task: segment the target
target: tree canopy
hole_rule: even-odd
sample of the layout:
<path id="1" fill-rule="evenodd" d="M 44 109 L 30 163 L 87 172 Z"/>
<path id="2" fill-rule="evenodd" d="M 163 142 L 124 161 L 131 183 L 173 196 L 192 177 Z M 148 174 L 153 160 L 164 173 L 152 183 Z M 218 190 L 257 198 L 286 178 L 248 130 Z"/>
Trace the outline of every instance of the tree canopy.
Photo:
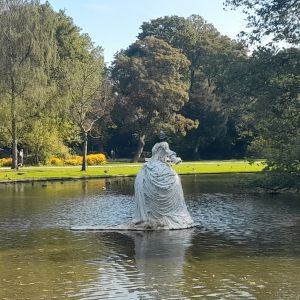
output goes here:
<path id="1" fill-rule="evenodd" d="M 10 108 L 6 115 L 9 121 L 1 126 L 7 126 L 7 130 L 10 134 L 10 139 L 13 145 L 13 168 L 17 168 L 18 164 L 17 159 L 17 155 L 18 139 L 27 119 L 38 115 L 45 106 L 53 93 L 52 81 L 47 80 L 52 68 L 56 61 L 56 47 L 54 30 L 55 26 L 55 20 L 47 5 L 41 6 L 36 2 L 24 0 L 2 0 L 0 4 L 0 74 L 1 78 L 0 83 L 0 88 L 1 98 L 5 106 Z"/>
<path id="2" fill-rule="evenodd" d="M 300 42 L 300 0 L 232 0 L 226 0 L 224 4 L 228 7 L 235 8 L 242 8 L 243 12 L 247 15 L 247 27 L 251 29 L 250 32 L 241 32 L 242 36 L 245 35 L 249 38 L 250 42 L 259 42 L 263 39 L 261 38 L 270 36 L 274 42 L 283 41 L 295 45 Z"/>
<path id="3" fill-rule="evenodd" d="M 119 53 L 113 64 L 111 72 L 119 102 L 117 108 L 120 112 L 119 117 L 126 126 L 130 126 L 132 131 L 139 136 L 140 142 L 140 146 L 133 160 L 138 160 L 141 153 L 144 142 L 145 136 L 157 132 L 166 127 L 174 131 L 180 131 L 183 133 L 192 126 L 195 126 L 194 122 L 179 115 L 178 113 L 181 108 L 188 99 L 188 70 L 189 62 L 185 56 L 165 42 L 153 37 L 147 37 L 134 43 L 128 49 Z"/>
<path id="4" fill-rule="evenodd" d="M 189 79 L 189 100 L 182 109 L 182 114 L 187 117 L 199 120 L 200 124 L 197 129 L 191 130 L 186 137 L 189 141 L 186 151 L 192 153 L 194 158 L 214 156 L 218 151 L 212 150 L 211 145 L 215 143 L 224 143 L 225 135 L 230 141 L 228 126 L 228 116 L 229 112 L 223 100 L 225 97 L 224 93 L 219 92 L 224 80 L 223 76 L 233 61 L 246 56 L 246 49 L 242 44 L 221 35 L 213 25 L 208 23 L 200 15 L 193 15 L 188 18 L 184 18 L 176 16 L 158 18 L 142 24 L 139 38 L 154 36 L 165 41 L 174 47 L 181 50 L 190 61 L 188 81 Z M 227 146 L 231 147 L 232 142 L 227 142 Z"/>

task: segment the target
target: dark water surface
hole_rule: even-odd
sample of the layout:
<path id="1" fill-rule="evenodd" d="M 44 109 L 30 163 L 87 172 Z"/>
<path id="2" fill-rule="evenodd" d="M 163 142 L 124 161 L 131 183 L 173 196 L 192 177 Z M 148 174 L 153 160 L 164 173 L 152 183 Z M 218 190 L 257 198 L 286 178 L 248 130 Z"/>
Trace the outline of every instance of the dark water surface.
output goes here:
<path id="1" fill-rule="evenodd" d="M 240 175 L 196 175 L 181 177 L 187 204 L 194 219 L 201 227 L 188 230 L 163 232 L 75 232 L 68 230 L 72 226 L 125 223 L 130 219 L 133 208 L 133 179 L 119 179 L 27 184 L 0 185 L 0 299 L 185 299 L 300 299 L 300 200 L 294 195 L 259 195 L 242 192 L 233 186 Z"/>

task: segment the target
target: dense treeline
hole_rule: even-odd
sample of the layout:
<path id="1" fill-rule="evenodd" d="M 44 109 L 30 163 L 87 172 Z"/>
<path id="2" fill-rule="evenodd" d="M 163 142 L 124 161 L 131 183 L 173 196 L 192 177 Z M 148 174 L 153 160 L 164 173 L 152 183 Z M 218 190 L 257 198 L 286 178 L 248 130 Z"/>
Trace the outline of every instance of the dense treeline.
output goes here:
<path id="1" fill-rule="evenodd" d="M 136 41 L 116 54 L 111 66 L 105 66 L 101 47 L 96 47 L 87 34 L 82 34 L 80 30 L 63 11 L 54 12 L 49 3 L 41 4 L 37 1 L 21 0 L 1 0 L 0 8 L 0 147 L 10 149 L 13 157 L 13 168 L 17 168 L 17 150 L 24 147 L 28 163 L 46 163 L 51 155 L 62 157 L 75 153 L 84 155 L 82 169 L 86 169 L 86 156 L 88 152 L 114 152 L 118 158 L 127 157 L 137 161 L 144 151 L 148 152 L 163 130 L 172 146 L 184 159 L 215 159 L 257 157 L 267 158 L 269 166 L 281 172 L 299 173 L 299 88 L 300 84 L 299 49 L 295 45 L 299 37 L 298 29 L 290 23 L 290 19 L 283 24 L 286 36 L 280 34 L 280 27 L 276 27 L 274 40 L 284 40 L 292 45 L 281 51 L 273 45 L 258 48 L 250 54 L 245 43 L 238 42 L 220 34 L 215 27 L 196 14 L 186 18 L 175 16 L 158 18 L 142 24 Z M 265 31 L 252 31 L 251 40 L 259 41 L 261 34 L 268 34 L 273 31 L 271 22 Z M 248 5 L 251 1 L 225 1 L 230 6 Z M 260 27 L 264 24 L 258 19 L 248 18 L 251 25 Z M 291 13 L 299 9 L 297 2 Z"/>
<path id="2" fill-rule="evenodd" d="M 1 121 L 0 136 L 1 146 L 12 147 L 13 168 L 17 168 L 17 148 L 24 148 L 30 163 L 46 163 L 51 155 L 62 156 L 67 156 L 76 145 L 84 144 L 81 150 L 84 158 L 82 168 L 86 169 L 87 137 L 92 131 L 97 121 L 100 125 L 108 116 L 112 100 L 103 57 L 102 48 L 94 46 L 89 36 L 85 34 L 81 34 L 79 29 L 67 15 L 62 11 L 55 13 L 48 3 L 42 5 L 37 1 L 15 0 L 2 0 L 0 4 L 0 42 L 1 48 L 0 63 Z"/>

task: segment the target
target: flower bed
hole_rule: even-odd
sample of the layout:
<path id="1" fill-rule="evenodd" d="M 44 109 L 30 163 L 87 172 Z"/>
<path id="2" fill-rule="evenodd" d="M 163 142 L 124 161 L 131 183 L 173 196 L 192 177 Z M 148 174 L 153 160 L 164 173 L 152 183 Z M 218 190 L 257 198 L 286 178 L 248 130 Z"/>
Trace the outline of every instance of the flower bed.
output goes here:
<path id="1" fill-rule="evenodd" d="M 59 166 L 69 165 L 73 166 L 80 165 L 82 164 L 82 156 L 73 156 L 67 159 L 60 158 L 58 157 L 53 156 L 49 159 L 49 163 L 50 165 Z M 98 153 L 96 154 L 91 154 L 87 155 L 87 164 L 91 166 L 96 165 L 100 165 L 106 163 L 106 158 L 104 154 L 102 153 Z"/>

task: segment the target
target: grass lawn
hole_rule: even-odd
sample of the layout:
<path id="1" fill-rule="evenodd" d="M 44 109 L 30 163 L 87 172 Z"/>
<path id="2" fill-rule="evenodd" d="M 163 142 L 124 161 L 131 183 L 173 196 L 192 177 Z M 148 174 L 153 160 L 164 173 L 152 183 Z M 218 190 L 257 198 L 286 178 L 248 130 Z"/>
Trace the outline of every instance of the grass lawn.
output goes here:
<path id="1" fill-rule="evenodd" d="M 8 182 L 28 180 L 63 179 L 82 178 L 90 178 L 118 176 L 131 176 L 136 175 L 141 168 L 143 164 L 118 163 L 108 164 L 105 165 L 94 167 L 89 166 L 86 172 L 80 171 L 80 166 L 72 167 L 51 167 L 47 166 L 35 167 L 23 167 L 17 171 L 6 168 L 0 168 L 0 182 Z M 213 161 L 191 162 L 185 162 L 173 167 L 180 174 L 209 173 L 224 173 L 247 172 L 260 172 L 264 167 L 263 161 L 257 161 L 251 164 L 249 162 L 241 160 L 235 160 L 231 161 Z"/>

